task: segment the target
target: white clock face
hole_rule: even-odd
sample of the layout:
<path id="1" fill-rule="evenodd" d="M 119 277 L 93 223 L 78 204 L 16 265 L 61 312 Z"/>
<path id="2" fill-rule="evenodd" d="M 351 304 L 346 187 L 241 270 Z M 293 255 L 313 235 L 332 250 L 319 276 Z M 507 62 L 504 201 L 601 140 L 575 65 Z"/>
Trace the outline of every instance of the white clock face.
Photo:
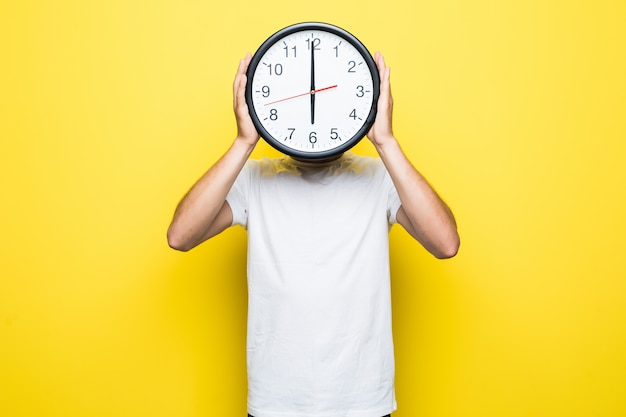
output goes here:
<path id="1" fill-rule="evenodd" d="M 277 33 L 259 48 L 250 65 L 247 95 L 250 112 L 261 135 L 273 146 L 290 155 L 316 159 L 340 153 L 351 147 L 366 134 L 375 116 L 376 102 L 378 95 L 378 74 L 371 56 L 362 44 L 351 35 L 341 29 L 317 24 L 300 24 Z"/>

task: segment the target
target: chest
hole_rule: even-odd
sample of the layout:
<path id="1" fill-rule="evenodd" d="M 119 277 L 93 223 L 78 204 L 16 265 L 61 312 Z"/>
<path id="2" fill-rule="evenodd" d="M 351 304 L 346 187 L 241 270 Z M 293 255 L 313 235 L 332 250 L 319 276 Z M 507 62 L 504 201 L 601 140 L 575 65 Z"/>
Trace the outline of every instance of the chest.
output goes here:
<path id="1" fill-rule="evenodd" d="M 248 218 L 248 231 L 250 236 L 254 236 L 254 241 L 274 252 L 296 259 L 308 258 L 314 253 L 324 258 L 348 249 L 355 251 L 367 244 L 368 239 L 377 240 L 385 236 L 388 230 L 387 211 L 387 200 L 382 182 L 374 177 L 360 177 L 352 176 L 319 178 L 312 176 L 283 176 L 262 181 L 251 191 Z"/>

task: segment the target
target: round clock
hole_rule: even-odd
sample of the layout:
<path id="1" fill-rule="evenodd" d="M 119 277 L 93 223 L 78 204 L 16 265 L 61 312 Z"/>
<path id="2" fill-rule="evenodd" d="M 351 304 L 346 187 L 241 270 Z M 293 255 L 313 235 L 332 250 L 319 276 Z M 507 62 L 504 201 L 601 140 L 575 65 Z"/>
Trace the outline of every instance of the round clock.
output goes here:
<path id="1" fill-rule="evenodd" d="M 326 23 L 311 22 L 292 25 L 280 30 L 268 38 L 254 54 L 247 71 L 246 100 L 252 120 L 261 137 L 277 150 L 296 158 L 314 160 L 325 159 L 337 156 L 354 146 L 366 135 L 375 119 L 379 90 L 379 77 L 377 68 L 371 54 L 357 38 L 345 30 Z"/>

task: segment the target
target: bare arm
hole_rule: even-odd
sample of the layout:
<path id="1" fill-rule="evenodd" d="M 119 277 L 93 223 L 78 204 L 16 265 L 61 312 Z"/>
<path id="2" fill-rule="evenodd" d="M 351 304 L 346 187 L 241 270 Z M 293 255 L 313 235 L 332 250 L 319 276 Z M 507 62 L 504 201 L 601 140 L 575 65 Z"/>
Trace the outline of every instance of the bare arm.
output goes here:
<path id="1" fill-rule="evenodd" d="M 388 171 L 398 192 L 402 204 L 397 214 L 397 220 L 406 229 L 409 234 L 417 240 L 431 253 L 438 258 L 449 258 L 456 255 L 460 242 L 455 220 L 451 211 L 421 174 L 414 167 L 404 154 L 392 131 L 392 114 L 393 102 L 390 89 L 390 70 L 386 65 L 382 56 L 377 52 L 375 57 L 381 79 L 380 97 L 378 103 L 378 113 L 374 124 L 368 134 L 368 138 L 372 141 Z"/>
<path id="2" fill-rule="evenodd" d="M 179 203 L 175 211 L 174 216 L 167 233 L 168 243 L 171 247 L 178 250 L 187 251 L 224 230 L 232 223 L 232 211 L 225 199 L 233 184 L 259 139 L 259 136 L 250 118 L 245 100 L 246 70 L 251 59 L 250 53 L 245 58 L 241 60 L 233 86 L 234 108 L 238 129 L 238 136 L 225 154 L 200 178 Z"/>

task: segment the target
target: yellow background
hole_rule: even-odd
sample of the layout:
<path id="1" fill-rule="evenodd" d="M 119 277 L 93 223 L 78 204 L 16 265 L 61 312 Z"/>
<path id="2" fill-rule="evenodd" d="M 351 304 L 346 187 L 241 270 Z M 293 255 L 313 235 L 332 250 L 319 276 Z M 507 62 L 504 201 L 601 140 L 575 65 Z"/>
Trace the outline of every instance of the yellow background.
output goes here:
<path id="1" fill-rule="evenodd" d="M 394 130 L 408 155 L 455 210 L 463 242 L 458 257 L 444 262 L 433 259 L 399 227 L 391 231 L 392 271 L 399 417 L 530 417 L 616 417 L 626 415 L 626 258 L 624 254 L 626 157 L 626 9 L 625 1 L 463 1 L 266 1 L 6 0 L 0 3 L 0 189 L 1 193 L 0 284 L 0 416 L 75 417 L 245 416 L 245 230 L 236 227 L 187 254 L 169 250 L 164 235 L 176 203 L 186 190 L 228 147 L 236 133 L 232 111 L 231 84 L 239 59 L 279 28 L 301 21 L 318 20 L 333 23 L 353 32 L 371 51 L 382 50 L 391 68 L 395 105 Z M 253 156 L 277 155 L 264 143 L 260 143 Z M 356 152 L 373 155 L 371 144 L 364 140 Z"/>

